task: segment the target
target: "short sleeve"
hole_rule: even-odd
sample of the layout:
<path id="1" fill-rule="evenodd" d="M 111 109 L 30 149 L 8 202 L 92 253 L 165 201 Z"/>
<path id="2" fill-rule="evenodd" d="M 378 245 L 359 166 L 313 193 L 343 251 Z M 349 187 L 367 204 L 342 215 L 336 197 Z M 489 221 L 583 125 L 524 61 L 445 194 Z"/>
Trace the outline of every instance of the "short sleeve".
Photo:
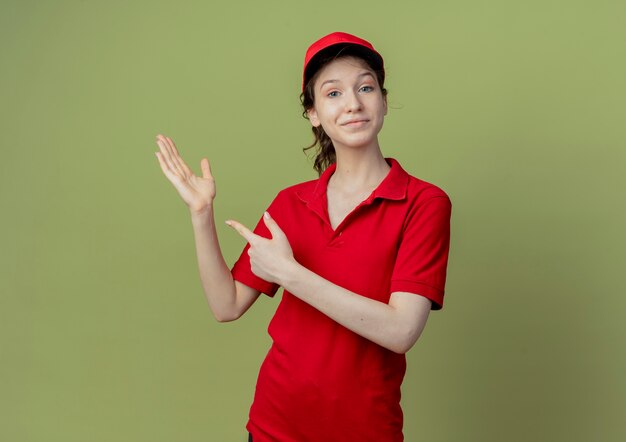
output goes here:
<path id="1" fill-rule="evenodd" d="M 269 296 L 274 296 L 280 286 L 278 284 L 269 282 L 259 277 L 252 272 L 250 262 L 250 258 L 248 254 L 249 243 L 246 243 L 245 247 L 237 260 L 231 269 L 231 273 L 234 279 Z M 271 234 L 264 222 L 262 213 L 253 231 L 256 234 L 265 238 L 271 238 Z M 280 210 L 279 193 L 270 204 L 267 210 L 273 218 L 278 219 L 277 214 Z"/>
<path id="2" fill-rule="evenodd" d="M 407 292 L 414 293 L 424 296 L 432 301 L 432 310 L 442 310 L 450 240 L 451 201 L 444 192 L 441 196 L 434 196 L 416 205 L 407 216 L 391 279 L 390 292 Z"/>

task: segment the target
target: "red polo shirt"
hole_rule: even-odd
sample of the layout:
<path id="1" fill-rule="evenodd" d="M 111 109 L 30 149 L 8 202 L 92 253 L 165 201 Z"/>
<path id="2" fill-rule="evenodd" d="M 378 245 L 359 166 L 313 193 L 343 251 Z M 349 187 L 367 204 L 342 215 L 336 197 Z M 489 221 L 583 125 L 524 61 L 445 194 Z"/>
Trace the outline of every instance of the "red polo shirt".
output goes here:
<path id="1" fill-rule="evenodd" d="M 273 343 L 261 367 L 247 427 L 256 442 L 402 441 L 403 414 L 400 405 L 400 389 L 406 368 L 405 356 L 386 349 L 354 333 L 284 290 L 282 298 L 268 329 Z M 296 260 L 305 267 L 335 284 L 361 295 L 387 303 L 392 292 L 409 292 L 430 298 L 434 310 L 442 309 L 449 247 L 451 203 L 446 193 L 438 187 L 408 174 L 394 158 L 385 158 L 391 168 L 380 185 L 333 230 L 328 217 L 326 187 L 337 165 L 330 165 L 318 179 L 297 184 L 280 191 L 269 206 L 268 211 L 288 238 Z M 270 296 L 274 295 L 279 287 L 251 273 L 247 244 L 231 271 L 235 279 Z M 261 217 L 253 231 L 266 238 L 272 237 Z"/>

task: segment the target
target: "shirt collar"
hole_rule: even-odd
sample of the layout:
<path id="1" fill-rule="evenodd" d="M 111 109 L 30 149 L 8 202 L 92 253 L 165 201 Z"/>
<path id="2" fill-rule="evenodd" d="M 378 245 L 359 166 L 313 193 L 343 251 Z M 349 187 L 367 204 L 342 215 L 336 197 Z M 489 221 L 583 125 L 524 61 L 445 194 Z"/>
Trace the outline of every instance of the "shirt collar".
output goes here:
<path id="1" fill-rule="evenodd" d="M 370 203 L 376 198 L 384 198 L 394 200 L 401 200 L 405 198 L 409 177 L 408 173 L 404 170 L 396 159 L 389 157 L 384 158 L 391 167 L 386 176 L 368 198 L 365 202 Z M 336 162 L 326 168 L 315 182 L 315 186 L 312 191 L 308 190 L 297 192 L 300 199 L 310 204 L 317 200 L 325 200 L 327 187 L 329 180 L 336 168 Z"/>

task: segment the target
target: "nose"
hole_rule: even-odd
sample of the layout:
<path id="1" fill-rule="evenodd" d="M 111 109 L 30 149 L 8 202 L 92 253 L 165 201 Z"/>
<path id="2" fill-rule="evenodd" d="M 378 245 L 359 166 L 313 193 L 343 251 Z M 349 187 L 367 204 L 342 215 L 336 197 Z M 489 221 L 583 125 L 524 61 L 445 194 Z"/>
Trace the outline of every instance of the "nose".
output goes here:
<path id="1" fill-rule="evenodd" d="M 351 92 L 346 94 L 346 111 L 351 112 L 355 112 L 361 110 L 362 105 L 359 97 L 358 94 L 353 91 Z"/>

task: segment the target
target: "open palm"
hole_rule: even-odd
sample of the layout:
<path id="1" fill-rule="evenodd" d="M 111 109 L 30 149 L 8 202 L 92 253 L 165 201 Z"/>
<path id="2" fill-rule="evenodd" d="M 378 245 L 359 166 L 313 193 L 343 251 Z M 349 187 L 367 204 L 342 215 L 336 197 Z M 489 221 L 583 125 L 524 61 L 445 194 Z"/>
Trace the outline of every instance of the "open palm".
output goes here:
<path id="1" fill-rule="evenodd" d="M 168 179 L 174 186 L 185 203 L 192 212 L 200 212 L 211 205 L 216 195 L 216 190 L 215 181 L 212 175 L 209 162 L 207 158 L 202 158 L 201 163 L 202 177 L 196 176 L 181 158 L 173 141 L 169 138 L 159 134 L 156 141 L 160 151 L 156 152 L 161 168 Z"/>

